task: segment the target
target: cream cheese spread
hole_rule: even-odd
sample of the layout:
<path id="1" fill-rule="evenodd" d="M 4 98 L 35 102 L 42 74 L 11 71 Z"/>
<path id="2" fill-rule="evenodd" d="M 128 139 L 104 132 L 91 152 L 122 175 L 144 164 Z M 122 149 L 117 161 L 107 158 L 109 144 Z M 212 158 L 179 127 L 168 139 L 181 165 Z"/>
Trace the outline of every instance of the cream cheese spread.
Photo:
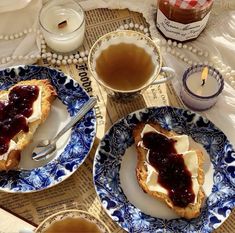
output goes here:
<path id="1" fill-rule="evenodd" d="M 17 150 L 17 144 L 12 140 L 10 140 L 9 147 L 7 152 L 1 155 L 0 156 L 0 160 L 7 160 L 9 153 L 13 150 Z"/>
<path id="2" fill-rule="evenodd" d="M 199 185 L 197 180 L 198 174 L 198 160 L 197 155 L 195 151 L 189 150 L 189 139 L 187 135 L 179 135 L 177 136 L 167 137 L 176 141 L 175 145 L 174 145 L 176 150 L 178 154 L 182 154 L 183 156 L 184 162 L 188 170 L 190 171 L 192 180 L 192 188 L 195 195 L 195 198 L 194 203 L 196 203 L 198 191 L 199 191 Z M 161 193 L 168 194 L 168 191 L 158 183 L 158 172 L 154 167 L 149 164 L 148 159 L 149 149 L 146 156 L 146 159 L 145 164 L 147 168 L 147 173 L 146 186 L 147 184 L 149 190 L 152 191 L 156 191 Z M 144 134 L 150 132 L 155 132 L 159 134 L 163 134 L 154 128 L 148 124 L 147 123 L 141 133 L 141 138 L 143 138 Z M 144 148 L 142 142 L 141 142 L 137 145 L 141 146 L 145 149 L 147 150 L 147 148 Z"/>
<path id="3" fill-rule="evenodd" d="M 40 86 L 39 88 L 39 91 L 38 98 L 34 101 L 33 106 L 33 111 L 32 115 L 28 118 L 27 117 L 27 121 L 31 123 L 32 122 L 37 121 L 35 120 L 41 119 L 42 112 L 41 109 L 42 94 L 42 90 Z"/>

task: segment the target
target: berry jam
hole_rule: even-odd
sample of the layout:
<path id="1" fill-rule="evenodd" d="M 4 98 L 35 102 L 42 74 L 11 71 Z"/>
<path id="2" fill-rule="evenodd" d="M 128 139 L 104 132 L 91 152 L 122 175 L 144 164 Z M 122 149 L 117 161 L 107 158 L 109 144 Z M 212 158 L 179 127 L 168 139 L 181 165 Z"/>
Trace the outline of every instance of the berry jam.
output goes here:
<path id="1" fill-rule="evenodd" d="M 168 194 L 174 205 L 180 207 L 186 207 L 190 203 L 194 203 L 195 195 L 193 191 L 192 186 L 191 174 L 187 168 L 184 162 L 183 155 L 178 153 L 175 149 L 174 145 L 176 141 L 168 138 L 161 134 L 153 132 L 149 132 L 144 134 L 143 141 L 144 146 L 149 149 L 149 161 L 150 165 L 154 167 L 159 173 L 158 178 L 158 183 L 168 191 Z"/>
<path id="2" fill-rule="evenodd" d="M 21 86 L 17 86 L 12 89 L 11 90 L 8 97 L 9 99 L 6 101 L 0 101 L 0 155 L 6 153 L 9 147 L 10 140 L 18 133 L 22 130 L 27 133 L 29 129 L 26 118 L 30 117 L 33 112 L 33 105 L 34 101 L 38 98 L 39 92 L 39 88 L 36 86 L 31 86 L 23 85 Z"/>

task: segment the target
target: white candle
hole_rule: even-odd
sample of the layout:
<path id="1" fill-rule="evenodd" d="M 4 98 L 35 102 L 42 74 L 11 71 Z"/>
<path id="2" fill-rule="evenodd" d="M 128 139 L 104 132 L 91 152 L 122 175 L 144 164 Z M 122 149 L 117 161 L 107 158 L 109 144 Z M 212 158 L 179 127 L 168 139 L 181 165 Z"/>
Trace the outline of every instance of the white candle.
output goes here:
<path id="1" fill-rule="evenodd" d="M 66 1 L 60 0 L 49 1 L 43 8 L 40 13 L 40 23 L 42 27 L 43 34 L 47 44 L 50 48 L 56 51 L 64 53 L 73 51 L 77 49 L 78 47 L 82 45 L 84 37 L 85 29 L 84 13 L 82 9 L 78 3 L 74 1 L 70 0 Z M 66 22 L 64 26 L 60 28 L 58 25 L 64 21 Z"/>
<path id="2" fill-rule="evenodd" d="M 204 85 L 202 85 L 201 74 L 201 72 L 196 72 L 198 73 L 194 73 L 189 76 L 186 81 L 186 84 L 189 90 L 193 93 L 199 96 L 203 96 L 206 97 L 214 95 L 219 89 L 219 84 L 218 82 L 212 75 L 208 74 L 206 81 Z"/>
<path id="3" fill-rule="evenodd" d="M 181 91 L 181 97 L 186 106 L 194 110 L 202 111 L 210 108 L 215 104 L 220 93 L 222 92 L 224 83 L 222 76 L 219 72 L 220 71 L 216 70 L 212 67 L 208 67 L 209 72 L 206 80 L 203 86 L 202 83 L 202 77 L 201 79 L 203 69 L 206 67 L 202 65 L 197 65 L 199 66 L 194 66 L 185 71 L 183 78 L 183 83 Z"/>

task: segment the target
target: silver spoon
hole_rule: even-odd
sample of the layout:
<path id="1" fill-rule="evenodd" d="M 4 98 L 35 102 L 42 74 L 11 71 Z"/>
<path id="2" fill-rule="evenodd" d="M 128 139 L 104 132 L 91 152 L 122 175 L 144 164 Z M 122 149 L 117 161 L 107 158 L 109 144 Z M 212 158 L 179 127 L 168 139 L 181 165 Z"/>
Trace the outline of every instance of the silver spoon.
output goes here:
<path id="1" fill-rule="evenodd" d="M 72 118 L 65 126 L 56 136 L 54 139 L 50 140 L 44 140 L 40 141 L 36 147 L 34 149 L 32 153 L 32 159 L 36 161 L 38 161 L 49 158 L 51 156 L 47 156 L 49 155 L 56 150 L 56 143 L 59 138 L 66 132 L 76 123 L 91 109 L 94 107 L 97 101 L 96 98 L 92 97 L 82 106 L 82 108 L 78 111 L 77 115 Z"/>

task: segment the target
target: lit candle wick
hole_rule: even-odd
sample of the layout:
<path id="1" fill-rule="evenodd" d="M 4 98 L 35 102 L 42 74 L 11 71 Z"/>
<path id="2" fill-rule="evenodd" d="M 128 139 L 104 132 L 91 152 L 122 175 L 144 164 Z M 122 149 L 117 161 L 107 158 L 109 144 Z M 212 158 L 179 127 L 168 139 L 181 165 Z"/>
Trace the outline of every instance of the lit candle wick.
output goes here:
<path id="1" fill-rule="evenodd" d="M 204 86 L 206 82 L 206 80 L 208 76 L 208 67 L 205 67 L 202 72 L 201 77 L 202 82 L 201 86 Z"/>

